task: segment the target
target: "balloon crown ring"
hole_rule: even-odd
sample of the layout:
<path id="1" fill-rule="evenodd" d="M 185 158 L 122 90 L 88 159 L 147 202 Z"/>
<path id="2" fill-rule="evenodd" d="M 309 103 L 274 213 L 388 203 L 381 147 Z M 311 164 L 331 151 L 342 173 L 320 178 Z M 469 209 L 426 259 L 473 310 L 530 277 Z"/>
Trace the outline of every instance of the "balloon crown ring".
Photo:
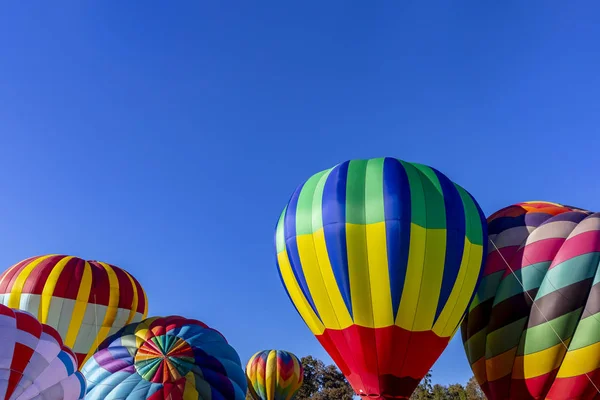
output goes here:
<path id="1" fill-rule="evenodd" d="M 185 340 L 173 335 L 160 335 L 149 340 L 143 343 L 135 354 L 134 365 L 137 372 L 141 377 L 148 381 L 155 383 L 173 383 L 184 377 L 191 371 L 194 366 L 195 360 L 193 349 Z"/>

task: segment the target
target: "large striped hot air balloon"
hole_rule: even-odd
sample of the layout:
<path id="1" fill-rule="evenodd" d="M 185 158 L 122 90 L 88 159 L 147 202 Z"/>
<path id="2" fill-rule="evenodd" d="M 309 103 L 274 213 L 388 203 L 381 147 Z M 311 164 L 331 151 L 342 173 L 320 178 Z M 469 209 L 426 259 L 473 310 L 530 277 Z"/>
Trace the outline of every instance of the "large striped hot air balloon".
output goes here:
<path id="1" fill-rule="evenodd" d="M 256 400 L 292 400 L 302 385 L 303 381 L 303 367 L 299 359 L 293 354 L 289 352 L 280 350 L 266 350 L 255 353 L 248 362 L 246 368 L 246 374 L 249 384 L 249 390 L 252 396 Z"/>
<path id="2" fill-rule="evenodd" d="M 600 237 L 600 214 L 550 202 L 526 202 L 504 208 L 488 218 L 490 246 L 481 284 L 462 326 L 462 335 L 467 355 L 477 380 L 490 400 L 519 399 L 545 399 L 556 400 L 600 398 Z"/>
<path id="3" fill-rule="evenodd" d="M 477 284 L 486 250 L 487 237 L 485 220 L 477 203 L 469 193 L 433 168 L 392 158 L 348 161 L 314 175 L 295 191 L 281 215 L 276 232 L 278 270 L 289 297 L 306 323 L 339 367 L 358 394 L 383 399 L 408 398 L 442 352 L 458 328 Z"/>
<path id="4" fill-rule="evenodd" d="M 88 382 L 86 400 L 244 400 L 247 388 L 247 382 L 239 355 L 220 333 L 199 321 L 176 316 L 149 318 L 139 323 L 131 324 L 107 339 L 81 369 Z"/>
<path id="5" fill-rule="evenodd" d="M 77 361 L 74 354 L 63 343 L 57 331 L 48 325 L 42 324 L 32 315 L 26 312 L 11 309 L 0 304 L 0 398 L 7 400 L 29 400 L 33 399 L 48 400 L 83 400 L 87 386 L 82 375 L 77 369 Z"/>
<path id="6" fill-rule="evenodd" d="M 65 344 L 75 351 L 80 367 L 104 339 L 129 323 L 142 320 L 147 315 L 147 301 L 145 293 L 138 281 L 126 271 L 113 265 L 96 261 L 86 261 L 77 257 L 61 255 L 46 255 L 27 259 L 16 264 L 0 275 L 0 304 L 30 312 L 42 322 L 58 330 Z"/>

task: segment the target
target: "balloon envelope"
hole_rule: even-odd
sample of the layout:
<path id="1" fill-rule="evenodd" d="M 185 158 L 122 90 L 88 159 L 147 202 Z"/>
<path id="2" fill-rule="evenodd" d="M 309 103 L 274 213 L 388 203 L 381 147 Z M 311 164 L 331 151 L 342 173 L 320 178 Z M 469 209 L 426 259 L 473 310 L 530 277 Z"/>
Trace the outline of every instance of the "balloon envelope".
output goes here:
<path id="1" fill-rule="evenodd" d="M 392 158 L 348 161 L 314 175 L 295 191 L 280 217 L 276 232 L 277 263 L 282 282 L 298 312 L 347 378 L 358 394 L 375 398 L 407 398 L 442 352 L 457 329 L 473 294 L 479 278 L 487 241 L 485 220 L 477 203 L 469 193 L 433 168 Z"/>
<path id="2" fill-rule="evenodd" d="M 80 367 L 101 342 L 109 335 L 114 333 L 130 322 L 139 321 L 146 317 L 147 309 L 146 296 L 139 282 L 123 269 L 103 262 L 87 261 L 77 257 L 61 255 L 46 255 L 30 258 L 16 264 L 0 275 L 0 303 L 16 309 L 20 309 L 32 313 L 40 321 L 51 326 L 57 330 L 65 344 L 75 351 Z"/>
<path id="3" fill-rule="evenodd" d="M 527 202 L 513 205 L 499 211 L 488 218 L 490 246 L 483 278 L 477 294 L 462 325 L 462 336 L 468 359 L 479 383 L 489 399 L 592 399 L 600 396 L 596 388 L 600 385 L 600 215 L 576 208 L 548 202 Z"/>
<path id="4" fill-rule="evenodd" d="M 82 375 L 77 369 L 77 360 L 71 350 L 64 346 L 62 341 L 56 330 L 47 325 L 42 324 L 31 314 L 0 305 L 0 398 L 8 400 L 27 400 L 32 399 L 55 400 L 76 400 L 84 398 L 86 387 L 85 381 Z"/>
<path id="5" fill-rule="evenodd" d="M 190 400 L 194 399 L 211 400 L 244 400 L 247 388 L 247 382 L 239 356 L 220 333 L 201 322 L 177 316 L 149 318 L 139 323 L 129 325 L 106 340 L 84 366 L 82 370 L 88 382 L 87 400 L 113 400 L 126 398 L 130 400 Z"/>
<path id="6" fill-rule="evenodd" d="M 248 362 L 246 368 L 246 373 L 249 383 L 250 391 L 255 400 L 291 400 L 302 385 L 303 379 L 303 367 L 299 359 L 293 354 L 286 351 L 278 350 L 265 350 L 255 353 Z"/>

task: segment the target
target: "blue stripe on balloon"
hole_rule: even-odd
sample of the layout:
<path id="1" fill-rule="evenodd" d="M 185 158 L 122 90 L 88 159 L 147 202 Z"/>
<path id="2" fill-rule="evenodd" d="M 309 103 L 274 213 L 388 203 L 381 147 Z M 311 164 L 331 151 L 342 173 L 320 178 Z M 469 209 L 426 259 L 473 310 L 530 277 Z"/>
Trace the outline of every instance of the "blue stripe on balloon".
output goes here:
<path id="1" fill-rule="evenodd" d="M 62 351 L 58 354 L 57 358 L 59 358 L 64 365 L 67 371 L 67 375 L 69 376 L 73 374 L 75 370 L 72 359 L 69 356 L 66 352 Z"/>
<path id="2" fill-rule="evenodd" d="M 391 158 L 385 158 L 383 169 L 383 192 L 386 233 L 388 268 L 391 295 L 394 318 L 396 318 L 399 308 L 407 270 L 411 223 L 411 197 L 409 180 L 403 165 L 398 160 Z"/>
<path id="3" fill-rule="evenodd" d="M 465 190 L 465 191 L 469 196 L 470 199 L 476 207 L 478 212 L 479 217 L 479 221 L 477 223 L 481 224 L 482 228 L 482 254 L 483 256 L 481 261 L 479 273 L 475 287 L 468 303 L 471 304 L 474 298 L 477 293 L 484 274 L 485 268 L 484 268 L 487 257 L 488 247 L 489 246 L 488 239 L 488 226 L 486 217 L 479 205 L 473 196 L 469 192 Z M 465 316 L 468 312 L 469 308 L 467 307 L 464 314 Z"/>
<path id="4" fill-rule="evenodd" d="M 453 183 L 444 175 L 437 170 L 433 169 L 441 185 L 446 213 L 446 250 L 442 283 L 435 318 L 437 319 L 445 306 L 455 284 L 461 284 L 456 281 L 463 257 L 466 229 L 465 211 L 461 196 Z"/>
<path id="5" fill-rule="evenodd" d="M 312 297 L 303 271 L 296 238 L 296 216 L 299 197 L 304 185 L 300 185 L 296 190 L 292 196 L 288 205 L 284 219 L 284 235 L 286 248 L 292 271 L 304 296 L 319 319 L 320 317 Z"/>
<path id="6" fill-rule="evenodd" d="M 82 373 L 78 371 L 78 372 L 75 374 L 80 384 L 81 389 L 79 397 L 79 399 L 84 399 L 86 392 L 86 381 Z"/>
<path id="7" fill-rule="evenodd" d="M 334 276 L 344 302 L 350 315 L 353 317 L 349 277 L 346 232 L 346 196 L 348 169 L 350 162 L 347 161 L 333 168 L 328 176 L 324 186 L 322 205 L 322 214 L 324 235 L 329 258 Z"/>

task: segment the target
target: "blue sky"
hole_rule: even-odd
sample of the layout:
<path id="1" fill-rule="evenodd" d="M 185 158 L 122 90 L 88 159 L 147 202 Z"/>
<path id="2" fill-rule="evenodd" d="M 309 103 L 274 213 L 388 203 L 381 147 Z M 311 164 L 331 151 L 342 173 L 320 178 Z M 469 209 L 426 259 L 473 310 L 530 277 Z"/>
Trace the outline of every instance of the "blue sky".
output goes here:
<path id="1" fill-rule="evenodd" d="M 487 214 L 514 202 L 543 199 L 599 210 L 600 185 L 594 177 L 600 167 L 600 68 L 598 4 L 591 2 L 568 5 L 557 1 L 455 2 L 445 4 L 413 1 L 243 2 L 73 2 L 10 2 L 0 15 L 0 250 L 0 265 L 7 267 L 29 255 L 63 253 L 119 264 L 137 277 L 148 292 L 151 315 L 178 314 L 203 320 L 223 332 L 245 361 L 257 350 L 277 347 L 330 360 L 290 305 L 275 270 L 273 235 L 278 215 L 296 186 L 312 174 L 347 159 L 391 156 L 432 165 L 472 192 Z M 434 367 L 434 382 L 464 382 L 472 375 L 457 335 Z"/>

